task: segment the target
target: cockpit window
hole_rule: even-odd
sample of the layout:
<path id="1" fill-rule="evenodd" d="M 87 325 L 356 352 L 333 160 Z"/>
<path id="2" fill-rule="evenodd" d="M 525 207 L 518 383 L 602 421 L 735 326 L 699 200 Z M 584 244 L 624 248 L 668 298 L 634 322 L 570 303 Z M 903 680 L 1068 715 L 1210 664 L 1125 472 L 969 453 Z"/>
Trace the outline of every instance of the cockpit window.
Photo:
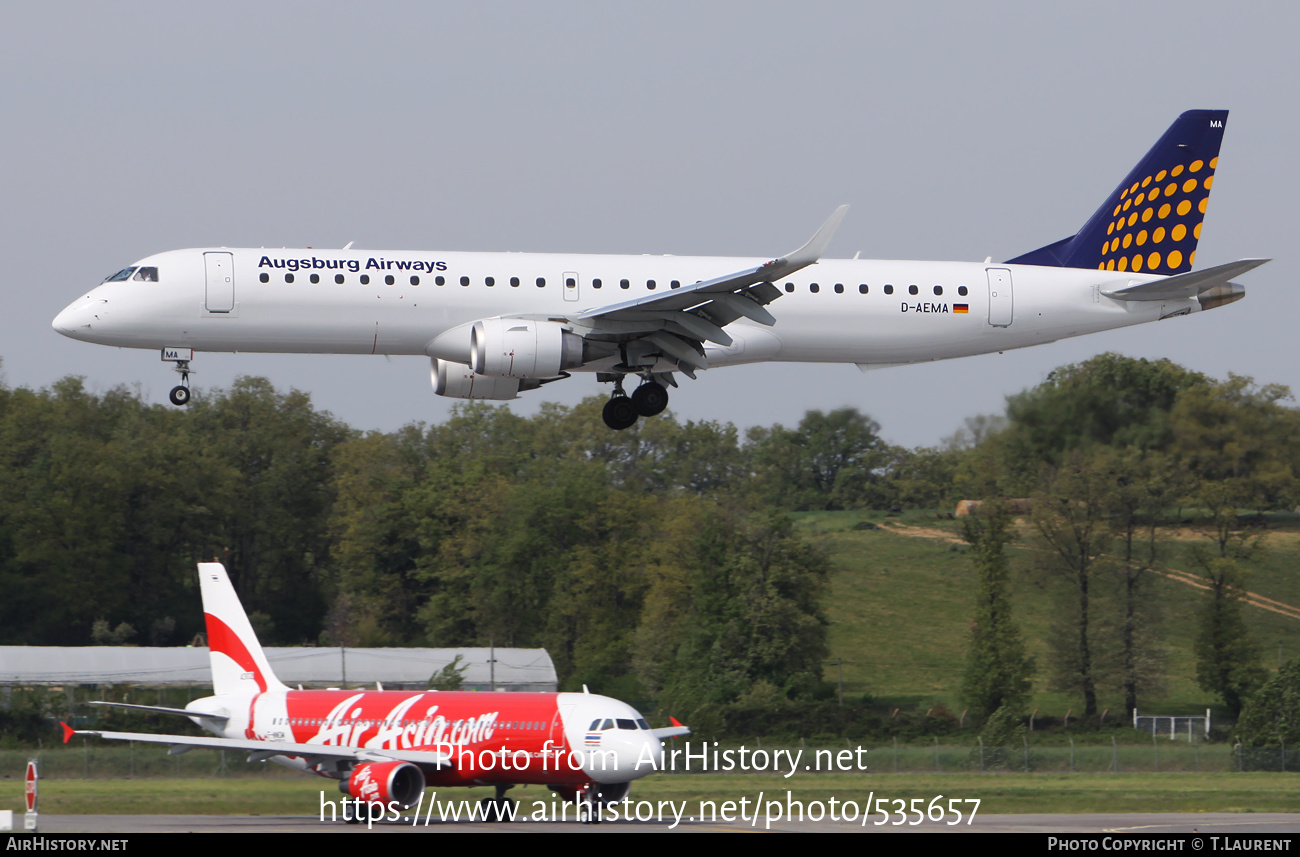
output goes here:
<path id="1" fill-rule="evenodd" d="M 153 282 L 158 282 L 158 267 L 140 267 L 132 278 L 134 281 Z"/>
<path id="2" fill-rule="evenodd" d="M 113 282 L 124 281 L 130 278 L 133 272 L 136 271 L 136 267 L 129 267 L 118 272 L 105 280 L 104 282 Z"/>
<path id="3" fill-rule="evenodd" d="M 628 730 L 633 730 L 642 729 L 647 730 L 651 728 L 643 718 L 639 718 L 635 720 L 619 718 L 617 719 L 609 718 L 593 720 L 591 725 L 588 731 L 604 731 L 613 729 Z"/>

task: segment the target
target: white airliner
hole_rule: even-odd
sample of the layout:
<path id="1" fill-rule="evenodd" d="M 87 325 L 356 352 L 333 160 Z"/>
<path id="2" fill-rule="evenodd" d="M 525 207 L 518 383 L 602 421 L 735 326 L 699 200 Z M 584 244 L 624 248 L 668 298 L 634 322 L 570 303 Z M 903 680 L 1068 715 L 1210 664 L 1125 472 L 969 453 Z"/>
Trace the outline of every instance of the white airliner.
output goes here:
<path id="1" fill-rule="evenodd" d="M 436 394 L 458 398 L 505 400 L 582 370 L 615 385 L 603 419 L 616 430 L 664 410 L 677 373 L 693 378 L 705 368 L 770 361 L 855 364 L 866 369 L 996 352 L 1215 308 L 1244 297 L 1244 288 L 1228 281 L 1268 260 L 1251 259 L 1191 272 L 1228 111 L 1197 110 L 1182 114 L 1076 235 L 1002 263 L 842 260 L 820 258 L 848 207 L 840 207 L 804 247 L 778 259 L 489 253 L 205 248 L 163 252 L 123 269 L 58 314 L 52 326 L 68 337 L 106 345 L 159 349 L 182 376 L 170 399 L 179 406 L 189 401 L 189 363 L 198 351 L 427 355 Z M 629 397 L 623 387 L 628 375 L 641 379 Z"/>

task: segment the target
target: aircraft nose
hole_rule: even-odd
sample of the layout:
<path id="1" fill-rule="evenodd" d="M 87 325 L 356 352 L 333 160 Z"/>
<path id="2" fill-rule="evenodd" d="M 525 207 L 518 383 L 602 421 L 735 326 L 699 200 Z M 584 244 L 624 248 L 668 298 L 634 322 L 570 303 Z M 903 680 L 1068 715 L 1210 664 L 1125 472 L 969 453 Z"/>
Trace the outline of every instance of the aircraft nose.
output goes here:
<path id="1" fill-rule="evenodd" d="M 91 328 L 91 324 L 98 318 L 98 310 L 106 301 L 93 299 L 88 295 L 74 302 L 56 315 L 52 322 L 53 329 L 63 335 L 73 338 L 81 338 L 88 334 Z"/>
<path id="2" fill-rule="evenodd" d="M 67 307 L 56 315 L 52 323 L 53 329 L 66 335 L 73 326 L 71 307 Z"/>
<path id="3" fill-rule="evenodd" d="M 650 732 L 638 731 L 633 738 L 630 734 L 627 741 L 619 749 L 619 771 L 628 780 L 637 779 L 655 772 L 661 764 L 663 749 L 662 742 Z"/>
<path id="4" fill-rule="evenodd" d="M 662 741 L 651 733 L 645 733 L 642 742 L 642 749 L 638 756 L 639 764 L 633 769 L 633 775 L 637 778 L 648 775 L 662 768 L 664 748 Z M 652 766 L 645 763 L 647 757 L 654 760 Z"/>

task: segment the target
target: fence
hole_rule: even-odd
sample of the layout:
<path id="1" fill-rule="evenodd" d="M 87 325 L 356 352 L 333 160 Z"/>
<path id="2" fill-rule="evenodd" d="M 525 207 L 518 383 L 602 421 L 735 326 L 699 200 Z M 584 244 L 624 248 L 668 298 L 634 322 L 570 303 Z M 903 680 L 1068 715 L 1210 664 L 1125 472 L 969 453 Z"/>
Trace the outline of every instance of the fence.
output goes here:
<path id="1" fill-rule="evenodd" d="M 1300 759 L 1284 747 L 1244 748 L 1199 740 L 1171 742 L 1156 735 L 1149 744 L 1058 744 L 1035 744 L 1028 740 L 1002 746 L 936 743 L 871 745 L 865 747 L 866 774 L 1020 772 L 1052 774 L 1075 773 L 1112 773 L 1282 771 L 1300 771 Z M 0 777 L 21 778 L 27 758 L 40 758 L 42 776 L 53 779 L 94 779 L 128 777 L 180 778 L 236 777 L 296 777 L 298 772 L 270 762 L 247 763 L 245 752 L 198 750 L 167 756 L 167 747 L 153 744 L 105 744 L 83 739 L 72 744 L 46 747 L 40 750 L 0 750 Z M 766 750 L 770 759 L 776 750 L 802 751 L 801 763 L 815 764 L 817 750 L 828 751 L 830 759 L 858 745 L 790 745 L 760 742 L 746 746 L 747 751 Z M 702 752 L 697 741 L 690 752 Z M 681 738 L 672 747 L 685 748 Z M 709 748 L 720 752 L 728 747 Z M 714 773 L 711 763 L 705 770 Z"/>
<path id="2" fill-rule="evenodd" d="M 1191 741 L 1209 735 L 1211 723 L 1211 711 L 1207 708 L 1204 716 L 1139 716 L 1136 707 L 1133 713 L 1133 728 L 1157 736 L 1162 736 L 1172 740 L 1184 740 Z"/>

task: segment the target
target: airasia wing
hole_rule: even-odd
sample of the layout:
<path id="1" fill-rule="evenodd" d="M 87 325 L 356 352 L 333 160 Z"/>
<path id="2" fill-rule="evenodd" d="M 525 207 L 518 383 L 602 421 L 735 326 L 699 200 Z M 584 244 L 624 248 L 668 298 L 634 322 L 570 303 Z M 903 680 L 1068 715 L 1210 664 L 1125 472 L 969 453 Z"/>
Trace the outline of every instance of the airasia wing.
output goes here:
<path id="1" fill-rule="evenodd" d="M 229 750 L 247 750 L 256 755 L 249 761 L 261 761 L 278 756 L 299 757 L 309 766 L 315 766 L 328 761 L 344 759 L 373 762 L 394 760 L 443 768 L 452 767 L 451 753 L 388 749 L 376 751 L 353 747 L 332 747 L 315 744 L 289 742 L 214 738 L 91 730 L 73 730 L 66 736 L 79 735 L 95 736 L 110 740 L 122 740 L 166 744 L 180 751 L 198 748 Z"/>
<path id="2" fill-rule="evenodd" d="M 501 820 L 513 818 L 513 806 L 504 793 L 516 784 L 541 784 L 578 804 L 585 820 L 596 820 L 593 805 L 614 803 L 627 796 L 631 782 L 656 770 L 662 762 L 662 739 L 690 732 L 679 723 L 653 730 L 631 705 L 591 693 L 486 693 L 435 691 L 291 690 L 275 677 L 222 564 L 202 562 L 198 567 L 209 642 L 214 694 L 181 708 L 95 703 L 186 716 L 216 737 L 64 729 L 65 742 L 76 734 L 170 745 L 173 753 L 199 748 L 247 751 L 249 761 L 269 760 L 339 781 L 339 791 L 364 804 L 401 809 L 419 805 L 426 786 L 495 786 L 496 796 L 486 799 L 485 815 Z M 368 814 L 359 804 L 344 817 L 353 821 Z"/>
<path id="3" fill-rule="evenodd" d="M 996 352 L 1222 307 L 1243 297 L 1246 290 L 1229 279 L 1266 262 L 1255 258 L 1192 272 L 1228 111 L 1196 110 L 1182 114 L 1074 235 L 1002 263 L 895 261 L 821 258 L 848 207 L 842 205 L 803 248 L 776 259 L 439 252 L 203 248 L 163 252 L 123 269 L 62 311 L 52 322 L 57 331 L 74 339 L 114 346 L 155 348 L 182 376 L 170 399 L 179 406 L 189 401 L 188 374 L 196 351 L 234 351 L 426 355 L 435 393 L 455 398 L 503 400 L 582 371 L 614 386 L 602 417 L 609 427 L 620 430 L 664 410 L 678 374 L 692 378 L 705 369 L 769 361 L 854 364 L 865 369 Z M 630 395 L 623 388 L 628 379 L 639 381 Z"/>

